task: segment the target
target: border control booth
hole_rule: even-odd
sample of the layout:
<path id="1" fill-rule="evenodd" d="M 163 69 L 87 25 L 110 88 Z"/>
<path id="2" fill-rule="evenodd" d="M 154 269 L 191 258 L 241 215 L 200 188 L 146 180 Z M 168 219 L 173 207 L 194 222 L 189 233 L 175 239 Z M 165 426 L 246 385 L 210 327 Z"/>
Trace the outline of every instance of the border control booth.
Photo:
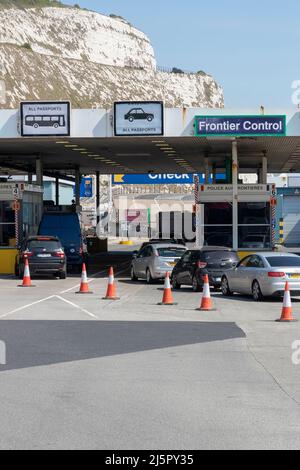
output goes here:
<path id="1" fill-rule="evenodd" d="M 10 274 L 14 272 L 15 257 L 17 252 L 17 248 L 25 237 L 36 234 L 41 217 L 43 205 L 42 200 L 43 194 L 43 190 L 40 186 L 24 183 L 10 183 L 0 183 L 0 270 L 1 274 Z"/>
<path id="2" fill-rule="evenodd" d="M 217 185 L 201 185 L 199 193 L 199 217 L 198 234 L 200 246 L 207 245 L 222 245 L 235 248 L 239 251 L 240 256 L 246 255 L 249 251 L 264 250 L 270 250 L 272 246 L 274 222 L 273 212 L 274 186 L 267 184 L 239 184 L 237 187 L 237 193 L 234 195 L 233 185 L 219 184 Z"/>
<path id="3" fill-rule="evenodd" d="M 240 140 L 249 140 L 264 137 L 280 138 L 286 136 L 286 115 L 263 115 L 229 116 L 195 116 L 195 136 L 205 137 L 213 142 L 216 139 L 229 139 L 231 143 L 231 154 L 224 163 L 227 184 L 209 184 L 199 185 L 197 192 L 197 246 L 225 245 L 239 251 L 241 257 L 252 251 L 273 249 L 275 239 L 276 219 L 276 187 L 267 183 L 267 171 L 268 163 L 266 150 L 253 155 L 251 148 L 245 149 L 241 158 L 239 158 L 239 146 Z M 256 173 L 256 182 L 251 184 L 242 184 L 239 178 L 240 174 L 250 172 Z M 261 160 L 256 169 L 249 169 L 252 155 Z M 209 161 L 207 158 L 207 167 L 206 176 L 209 172 Z"/>

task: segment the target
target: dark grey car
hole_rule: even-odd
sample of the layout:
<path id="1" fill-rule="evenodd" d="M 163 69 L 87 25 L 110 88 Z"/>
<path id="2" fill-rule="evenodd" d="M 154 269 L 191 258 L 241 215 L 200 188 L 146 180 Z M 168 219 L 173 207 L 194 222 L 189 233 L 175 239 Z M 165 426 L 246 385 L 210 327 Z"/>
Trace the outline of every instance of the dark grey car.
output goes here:
<path id="1" fill-rule="evenodd" d="M 177 289 L 181 287 L 181 285 L 191 285 L 194 291 L 201 291 L 203 284 L 203 275 L 208 274 L 209 278 L 209 283 L 216 288 L 221 288 L 221 279 L 224 272 L 228 270 L 232 270 L 237 264 L 240 261 L 236 251 L 225 247 L 204 247 L 199 250 L 188 250 L 177 263 L 172 272 L 171 279 L 174 288 Z"/>

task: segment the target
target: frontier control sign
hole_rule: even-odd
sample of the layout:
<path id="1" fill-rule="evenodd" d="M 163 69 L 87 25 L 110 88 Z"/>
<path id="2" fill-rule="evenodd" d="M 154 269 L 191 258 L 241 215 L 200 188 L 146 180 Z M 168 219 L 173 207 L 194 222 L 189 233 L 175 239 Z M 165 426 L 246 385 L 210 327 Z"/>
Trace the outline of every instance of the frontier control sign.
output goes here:
<path id="1" fill-rule="evenodd" d="M 273 116 L 263 115 L 237 116 L 225 116 L 220 115 L 216 116 L 195 116 L 195 135 L 200 137 L 215 136 L 286 136 L 286 116 L 282 115 L 271 115 Z"/>

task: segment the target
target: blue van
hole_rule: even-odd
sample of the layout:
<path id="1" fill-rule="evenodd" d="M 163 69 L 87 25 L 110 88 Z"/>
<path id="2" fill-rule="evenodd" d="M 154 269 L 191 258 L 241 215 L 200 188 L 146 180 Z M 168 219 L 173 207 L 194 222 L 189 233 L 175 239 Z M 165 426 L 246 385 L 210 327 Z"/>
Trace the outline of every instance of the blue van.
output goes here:
<path id="1" fill-rule="evenodd" d="M 41 222 L 39 226 L 38 235 L 50 236 L 54 236 L 59 238 L 66 254 L 68 266 L 77 266 L 79 271 L 83 262 L 87 262 L 87 247 L 81 230 L 79 218 L 77 213 L 53 213 L 49 212 L 43 214 Z"/>

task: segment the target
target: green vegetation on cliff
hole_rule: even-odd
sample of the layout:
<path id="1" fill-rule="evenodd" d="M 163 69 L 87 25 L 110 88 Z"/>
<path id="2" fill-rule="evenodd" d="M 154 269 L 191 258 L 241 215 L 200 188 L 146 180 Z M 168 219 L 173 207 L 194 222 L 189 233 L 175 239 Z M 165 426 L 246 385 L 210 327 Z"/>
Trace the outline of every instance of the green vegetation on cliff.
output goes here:
<path id="1" fill-rule="evenodd" d="M 38 7 L 36 8 L 47 7 L 67 7 L 61 1 L 57 0 L 0 0 L 0 9 L 3 8 L 31 8 Z"/>

